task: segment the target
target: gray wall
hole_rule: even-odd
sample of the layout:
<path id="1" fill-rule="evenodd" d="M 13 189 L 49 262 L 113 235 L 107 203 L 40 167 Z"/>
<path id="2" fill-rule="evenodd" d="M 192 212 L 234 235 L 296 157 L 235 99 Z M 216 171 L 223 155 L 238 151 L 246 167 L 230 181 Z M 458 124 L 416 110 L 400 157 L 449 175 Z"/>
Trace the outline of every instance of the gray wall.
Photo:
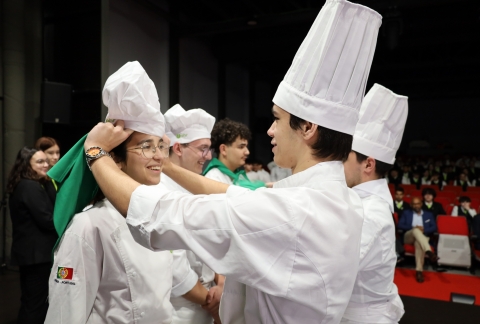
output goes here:
<path id="1" fill-rule="evenodd" d="M 140 62 L 156 86 L 161 105 L 161 109 L 164 113 L 168 109 L 169 97 L 168 43 L 169 27 L 167 22 L 160 17 L 143 6 L 131 0 L 116 0 L 109 3 L 108 27 L 108 52 L 107 56 L 108 66 L 108 73 L 107 77 L 116 71 L 127 62 L 136 60 Z"/>
<path id="2" fill-rule="evenodd" d="M 180 53 L 179 61 L 180 69 L 179 94 L 180 103 L 184 109 L 201 108 L 217 118 L 218 114 L 218 61 L 213 55 L 208 45 L 198 40 L 192 39 L 181 39 L 179 43 Z"/>

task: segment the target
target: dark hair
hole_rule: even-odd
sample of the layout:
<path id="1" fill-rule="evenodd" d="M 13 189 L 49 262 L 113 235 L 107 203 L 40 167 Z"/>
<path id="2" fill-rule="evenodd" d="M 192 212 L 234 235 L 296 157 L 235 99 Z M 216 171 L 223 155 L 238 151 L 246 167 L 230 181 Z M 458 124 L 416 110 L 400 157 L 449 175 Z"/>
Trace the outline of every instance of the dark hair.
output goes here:
<path id="1" fill-rule="evenodd" d="M 467 202 L 471 202 L 471 199 L 467 196 L 461 196 L 459 199 L 459 203 Z"/>
<path id="2" fill-rule="evenodd" d="M 385 163 L 386 162 L 379 161 L 375 158 L 375 173 L 379 178 L 383 178 L 386 172 L 387 173 L 393 166 L 393 165 Z M 354 151 L 356 154 L 356 158 L 358 163 L 362 163 L 364 161 L 368 158 L 366 155 Z"/>
<path id="3" fill-rule="evenodd" d="M 422 190 L 422 197 L 423 197 L 428 194 L 432 195 L 434 199 L 435 197 L 436 199 L 436 191 L 432 188 L 426 188 Z"/>
<path id="4" fill-rule="evenodd" d="M 403 187 L 396 187 L 395 190 L 396 193 L 398 191 L 404 193 L 404 191 Z"/>
<path id="5" fill-rule="evenodd" d="M 40 150 L 38 150 L 33 148 L 25 147 L 18 151 L 18 153 L 12 169 L 9 174 L 7 181 L 7 193 L 12 193 L 17 185 L 21 179 L 29 179 L 38 181 L 37 176 L 37 172 L 33 170 L 31 166 L 30 161 L 34 154 Z"/>
<path id="6" fill-rule="evenodd" d="M 214 126 L 211 135 L 212 148 L 214 149 L 217 154 L 220 152 L 220 145 L 224 144 L 227 145 L 232 145 L 236 140 L 239 136 L 241 139 L 250 140 L 251 138 L 251 133 L 248 127 L 244 124 L 239 122 L 233 121 L 228 118 L 218 121 Z"/>
<path id="7" fill-rule="evenodd" d="M 324 159 L 328 158 L 339 161 L 345 162 L 348 158 L 352 146 L 353 136 L 318 125 L 318 134 L 316 142 L 311 147 L 314 152 L 313 154 L 315 157 Z M 299 130 L 306 121 L 303 119 L 291 114 L 289 123 L 291 128 L 294 130 Z"/>
<path id="8" fill-rule="evenodd" d="M 133 132 L 126 140 L 116 147 L 111 150 L 112 151 L 110 152 L 115 154 L 115 162 L 122 162 L 126 163 L 127 150 L 126 146 L 130 141 L 133 134 Z M 99 187 L 97 193 L 90 204 L 94 205 L 105 198 L 105 196 Z"/>
<path id="9" fill-rule="evenodd" d="M 44 151 L 56 145 L 60 147 L 60 146 L 56 140 L 54 138 L 50 137 L 40 137 L 35 143 L 34 148 L 38 150 Z"/>

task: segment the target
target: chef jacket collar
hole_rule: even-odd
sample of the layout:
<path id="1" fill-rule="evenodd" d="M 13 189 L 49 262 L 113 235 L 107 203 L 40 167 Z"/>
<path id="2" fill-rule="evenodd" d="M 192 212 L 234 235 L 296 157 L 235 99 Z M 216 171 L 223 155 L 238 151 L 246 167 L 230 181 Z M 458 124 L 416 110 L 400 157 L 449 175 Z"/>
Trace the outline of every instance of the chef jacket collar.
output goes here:
<path id="1" fill-rule="evenodd" d="M 276 188 L 283 188 L 300 187 L 307 186 L 314 189 L 319 182 L 328 181 L 343 181 L 346 185 L 343 163 L 339 161 L 330 161 L 328 162 L 322 162 L 315 165 L 301 172 L 292 175 L 282 180 L 275 183 L 273 187 Z"/>
<path id="2" fill-rule="evenodd" d="M 352 188 L 362 199 L 369 196 L 374 195 L 379 197 L 387 202 L 392 213 L 394 212 L 393 201 L 388 186 L 386 179 L 378 179 L 376 180 L 368 181 L 360 184 Z"/>

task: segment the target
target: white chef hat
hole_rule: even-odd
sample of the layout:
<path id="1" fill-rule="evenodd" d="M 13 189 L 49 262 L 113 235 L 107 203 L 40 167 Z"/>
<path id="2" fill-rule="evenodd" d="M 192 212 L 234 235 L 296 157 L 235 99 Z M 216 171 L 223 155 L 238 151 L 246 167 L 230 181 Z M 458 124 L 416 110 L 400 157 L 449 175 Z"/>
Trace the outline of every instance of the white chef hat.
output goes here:
<path id="1" fill-rule="evenodd" d="M 278 88 L 273 100 L 275 104 L 291 114 L 318 125 L 347 134 L 353 135 L 358 118 L 358 114 L 365 91 L 366 84 L 375 50 L 378 33 L 382 17 L 375 11 L 359 4 L 354 4 L 344 0 L 327 0 L 316 19 L 294 58 L 291 66 Z"/>
<path id="2" fill-rule="evenodd" d="M 393 164 L 395 160 L 395 155 L 400 145 L 402 139 L 408 112 L 408 97 L 397 95 L 390 90 L 378 84 L 374 84 L 364 99 L 361 107 L 358 121 L 353 138 L 352 149 L 357 152 L 389 164 Z"/>
<path id="3" fill-rule="evenodd" d="M 189 143 L 199 139 L 207 138 L 211 138 L 211 132 L 215 123 L 215 118 L 202 109 L 192 109 L 185 111 L 178 103 L 165 113 L 166 127 L 166 134 L 170 139 L 170 146 L 173 146 L 176 142 L 183 144 Z"/>
<path id="4" fill-rule="evenodd" d="M 108 108 L 107 121 L 112 120 L 120 119 L 125 121 L 125 127 L 139 132 L 160 137 L 165 134 L 165 123 L 164 118 L 160 110 L 160 104 L 155 86 L 154 84 L 138 61 L 127 63 L 109 77 L 106 82 L 102 94 L 103 102 Z"/>

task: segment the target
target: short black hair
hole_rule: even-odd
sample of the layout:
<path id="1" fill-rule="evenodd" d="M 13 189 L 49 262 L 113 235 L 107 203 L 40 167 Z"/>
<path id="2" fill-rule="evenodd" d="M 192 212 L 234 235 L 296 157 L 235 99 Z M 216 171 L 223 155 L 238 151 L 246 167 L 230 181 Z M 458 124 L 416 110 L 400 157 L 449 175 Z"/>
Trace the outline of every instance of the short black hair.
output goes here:
<path id="1" fill-rule="evenodd" d="M 403 187 L 398 186 L 398 187 L 395 188 L 395 192 L 399 191 L 400 192 L 404 193 L 404 191 Z"/>
<path id="2" fill-rule="evenodd" d="M 459 203 L 467 202 L 471 202 L 471 199 L 467 196 L 461 196 L 459 199 Z"/>
<path id="3" fill-rule="evenodd" d="M 234 121 L 228 118 L 218 121 L 214 126 L 211 135 L 212 148 L 214 149 L 217 154 L 220 152 L 219 146 L 223 144 L 228 145 L 233 144 L 239 136 L 241 139 L 250 140 L 251 138 L 251 133 L 247 125 L 239 122 Z"/>
<path id="4" fill-rule="evenodd" d="M 428 194 L 432 195 L 434 199 L 435 197 L 436 199 L 436 191 L 432 188 L 424 188 L 422 191 L 422 197 L 423 197 Z"/>
<path id="5" fill-rule="evenodd" d="M 333 160 L 345 162 L 348 158 L 352 146 L 353 136 L 318 125 L 318 134 L 316 142 L 311 147 L 314 152 L 314 156 L 318 158 L 330 158 Z M 291 114 L 289 125 L 294 130 L 299 130 L 306 121 L 296 116 Z"/>
<path id="6" fill-rule="evenodd" d="M 375 173 L 379 178 L 383 178 L 388 171 L 394 166 L 381 161 L 375 159 L 376 164 L 375 169 Z M 356 155 L 356 158 L 358 163 L 362 163 L 364 161 L 369 157 L 365 155 L 354 151 Z"/>

